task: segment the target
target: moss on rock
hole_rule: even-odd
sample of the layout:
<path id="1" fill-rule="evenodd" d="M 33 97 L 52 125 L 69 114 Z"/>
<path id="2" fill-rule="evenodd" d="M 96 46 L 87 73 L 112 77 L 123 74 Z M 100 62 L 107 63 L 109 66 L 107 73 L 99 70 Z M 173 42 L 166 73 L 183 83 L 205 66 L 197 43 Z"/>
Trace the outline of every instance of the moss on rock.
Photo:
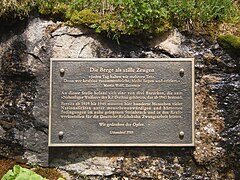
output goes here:
<path id="1" fill-rule="evenodd" d="M 91 11 L 92 10 L 84 9 L 86 10 L 78 11 L 74 11 L 71 16 L 70 21 L 74 24 L 83 24 L 87 25 L 96 24 L 100 18 L 99 15 Z"/>
<path id="2" fill-rule="evenodd" d="M 239 57 L 240 55 L 240 36 L 238 36 L 227 34 L 229 35 L 223 35 L 219 36 L 217 40 L 218 40 L 219 45 L 221 46 L 233 56 L 235 57 Z"/>

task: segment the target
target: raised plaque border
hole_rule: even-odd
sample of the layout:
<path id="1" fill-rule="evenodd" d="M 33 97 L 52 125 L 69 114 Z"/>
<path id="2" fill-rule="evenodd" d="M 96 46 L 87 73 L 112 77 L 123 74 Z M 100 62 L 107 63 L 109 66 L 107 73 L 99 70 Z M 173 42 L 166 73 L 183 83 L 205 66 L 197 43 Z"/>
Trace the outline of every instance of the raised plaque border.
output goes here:
<path id="1" fill-rule="evenodd" d="M 49 125 L 48 146 L 51 147 L 191 147 L 195 146 L 195 68 L 194 58 L 50 58 L 50 84 L 49 105 Z M 116 144 L 108 144 L 104 143 L 94 144 L 81 144 L 61 143 L 63 144 L 57 143 L 51 143 L 51 123 L 52 95 L 52 81 L 53 83 L 52 74 L 52 70 L 53 72 L 52 65 L 53 61 L 70 61 L 74 62 L 85 61 L 94 62 L 98 61 L 99 62 L 104 61 L 121 62 L 165 62 L 169 61 L 174 62 L 179 62 L 184 61 L 191 62 L 192 66 L 192 119 L 192 141 L 191 143 L 175 144 L 162 144 L 156 143 L 152 144 L 148 143 L 141 143 L 121 144 L 122 143 Z"/>

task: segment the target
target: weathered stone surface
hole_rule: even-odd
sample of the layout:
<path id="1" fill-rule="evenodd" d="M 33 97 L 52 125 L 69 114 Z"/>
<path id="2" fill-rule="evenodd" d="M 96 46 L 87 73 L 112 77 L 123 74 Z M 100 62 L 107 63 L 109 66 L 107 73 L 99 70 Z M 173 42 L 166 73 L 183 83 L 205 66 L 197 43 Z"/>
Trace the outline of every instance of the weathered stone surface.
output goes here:
<path id="1" fill-rule="evenodd" d="M 84 176 L 90 175 L 95 176 L 109 176 L 113 174 L 115 169 L 112 161 L 111 158 L 107 157 L 93 157 L 95 158 L 90 158 L 84 161 L 80 161 L 79 163 L 72 164 L 60 167 L 61 168 L 65 169 L 67 171 L 75 172 Z"/>
<path id="2" fill-rule="evenodd" d="M 51 33 L 53 46 L 52 57 L 57 58 L 79 58 L 83 57 L 87 58 L 96 57 L 96 49 L 102 45 L 97 40 L 90 36 L 88 35 L 92 32 L 85 32 L 81 30 L 76 28 L 72 28 L 64 26 Z"/>
<path id="3" fill-rule="evenodd" d="M 33 19 L 17 33 L 13 34 L 6 33 L 1 36 L 0 55 L 0 157 L 11 158 L 23 163 L 32 163 L 47 166 L 56 166 L 62 169 L 76 174 L 76 178 L 95 179 L 103 178 L 108 179 L 149 179 L 240 179 L 240 173 L 239 168 L 240 154 L 239 136 L 240 124 L 239 106 L 240 92 L 239 65 L 235 59 L 222 50 L 216 41 L 210 41 L 202 37 L 186 37 L 175 31 L 169 37 L 165 37 L 166 41 L 156 39 L 151 42 L 147 42 L 137 37 L 124 37 L 120 39 L 120 46 L 116 42 L 106 38 L 102 35 L 98 35 L 87 29 L 69 27 L 60 22 L 55 22 L 38 19 Z M 49 88 L 49 59 L 53 57 L 71 58 L 88 57 L 138 57 L 143 58 L 148 57 L 152 58 L 161 57 L 193 57 L 197 60 L 195 64 L 196 72 L 195 96 L 196 132 L 196 148 L 146 148 L 142 147 L 122 148 L 47 148 L 48 132 L 48 110 Z M 163 46 L 162 42 L 169 44 Z"/>
<path id="4" fill-rule="evenodd" d="M 181 43 L 182 41 L 183 36 L 181 34 L 177 29 L 175 29 L 171 31 L 162 36 L 160 36 L 156 38 L 150 43 L 153 48 L 158 49 L 170 54 L 171 55 L 175 57 L 178 57 L 182 55 Z"/>

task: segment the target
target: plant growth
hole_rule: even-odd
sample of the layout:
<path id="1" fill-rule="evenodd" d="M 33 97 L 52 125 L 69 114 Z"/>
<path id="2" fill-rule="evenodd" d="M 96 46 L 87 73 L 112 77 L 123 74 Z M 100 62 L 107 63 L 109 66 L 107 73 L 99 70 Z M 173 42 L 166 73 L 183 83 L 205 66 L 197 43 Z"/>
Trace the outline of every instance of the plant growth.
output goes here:
<path id="1" fill-rule="evenodd" d="M 31 170 L 26 168 L 22 168 L 21 166 L 17 165 L 16 164 L 13 168 L 13 170 L 9 170 L 2 178 L 1 180 L 47 180 L 47 179 L 43 177 Z M 62 178 L 58 178 L 58 180 L 65 180 Z"/>
<path id="2" fill-rule="evenodd" d="M 0 3 L 0 17 L 4 17 L 10 14 L 25 16 L 32 12 L 37 10 L 38 13 L 60 20 L 68 21 L 73 25 L 84 25 L 93 28 L 98 32 L 105 31 L 109 33 L 119 34 L 154 34 L 163 32 L 174 26 L 181 28 L 187 25 L 193 27 L 197 25 L 204 26 L 211 24 L 222 23 L 220 22 L 234 20 L 235 23 L 239 23 L 239 5 L 232 0 L 153 0 L 20 0 L 22 1 L 14 0 L 2 0 Z"/>
<path id="3" fill-rule="evenodd" d="M 45 179 L 39 175 L 28 169 L 24 168 L 20 167 L 22 166 L 16 165 L 13 168 L 13 170 L 9 170 L 3 177 L 2 180 L 19 180 L 23 179 L 40 180 L 47 180 Z"/>

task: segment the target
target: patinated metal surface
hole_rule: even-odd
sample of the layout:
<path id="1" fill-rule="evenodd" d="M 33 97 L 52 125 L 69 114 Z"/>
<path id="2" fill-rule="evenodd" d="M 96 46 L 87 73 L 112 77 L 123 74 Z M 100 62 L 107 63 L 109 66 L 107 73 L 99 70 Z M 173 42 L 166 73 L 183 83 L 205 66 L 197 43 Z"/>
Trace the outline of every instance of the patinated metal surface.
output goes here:
<path id="1" fill-rule="evenodd" d="M 50 85 L 49 132 L 49 146 L 194 146 L 194 59 L 178 59 L 51 59 Z"/>

